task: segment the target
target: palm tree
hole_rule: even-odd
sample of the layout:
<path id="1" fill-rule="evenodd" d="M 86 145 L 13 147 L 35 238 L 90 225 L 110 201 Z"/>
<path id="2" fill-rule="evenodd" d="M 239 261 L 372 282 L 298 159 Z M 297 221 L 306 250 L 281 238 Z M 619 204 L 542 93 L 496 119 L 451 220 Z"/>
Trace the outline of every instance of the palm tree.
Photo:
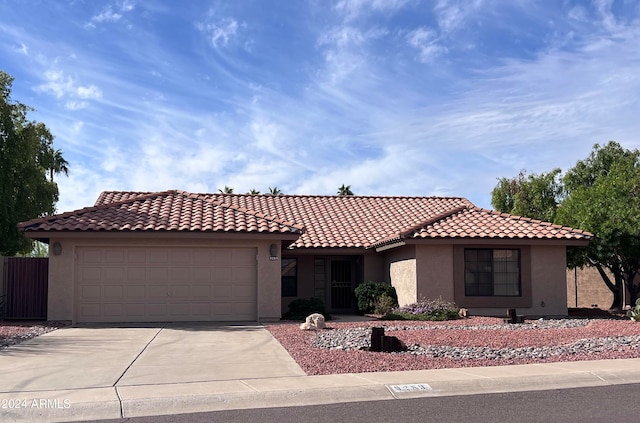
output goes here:
<path id="1" fill-rule="evenodd" d="M 342 186 L 338 188 L 338 190 L 337 195 L 342 196 L 350 196 L 354 195 L 352 191 L 351 190 L 351 186 L 349 185 L 345 186 L 343 183 Z"/>
<path id="2" fill-rule="evenodd" d="M 246 194 L 252 195 L 256 195 L 260 194 L 260 191 L 253 188 Z"/>
<path id="3" fill-rule="evenodd" d="M 50 182 L 54 182 L 54 175 L 62 173 L 68 176 L 69 170 L 69 165 L 68 161 L 64 158 L 60 149 L 55 150 L 49 146 L 44 152 L 44 157 L 43 164 L 45 168 L 49 171 Z"/>
<path id="4" fill-rule="evenodd" d="M 277 188 L 277 186 L 272 187 L 274 188 L 270 187 L 269 188 L 269 195 L 275 195 L 273 196 L 279 195 L 283 195 L 282 191 Z"/>
<path id="5" fill-rule="evenodd" d="M 219 192 L 223 194 L 233 194 L 233 188 L 231 188 L 225 185 L 223 189 L 219 189 Z"/>

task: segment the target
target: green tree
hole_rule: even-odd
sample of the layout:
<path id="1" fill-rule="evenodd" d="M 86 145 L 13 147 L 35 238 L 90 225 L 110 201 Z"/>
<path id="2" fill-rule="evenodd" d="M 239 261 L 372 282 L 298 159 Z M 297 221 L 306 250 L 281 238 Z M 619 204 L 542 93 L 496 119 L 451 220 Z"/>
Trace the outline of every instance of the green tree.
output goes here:
<path id="1" fill-rule="evenodd" d="M 342 196 L 350 196 L 354 195 L 352 191 L 351 190 L 351 186 L 349 185 L 345 186 L 343 183 L 342 186 L 338 188 L 337 195 Z"/>
<path id="2" fill-rule="evenodd" d="M 225 194 L 233 194 L 234 189 L 225 185 L 224 188 L 218 190 L 220 193 Z"/>
<path id="3" fill-rule="evenodd" d="M 545 174 L 527 176 L 523 170 L 515 179 L 501 178 L 492 192 L 492 206 L 499 211 L 542 220 L 585 230 L 596 234 L 595 239 L 586 247 L 567 249 L 567 260 L 569 267 L 592 266 L 598 270 L 605 284 L 614 294 L 612 308 L 622 309 L 625 286 L 630 292 L 629 303 L 634 304 L 640 293 L 640 278 L 636 278 L 640 269 L 640 151 L 625 149 L 618 143 L 611 141 L 605 146 L 595 145 L 589 157 L 579 161 L 560 178 L 560 168 Z"/>
<path id="4" fill-rule="evenodd" d="M 248 190 L 250 191 L 246 193 L 248 194 L 251 195 L 259 195 L 260 193 L 260 191 L 252 188 L 252 189 Z"/>
<path id="5" fill-rule="evenodd" d="M 64 158 L 60 149 L 55 150 L 51 147 L 46 150 L 43 155 L 42 160 L 42 164 L 45 169 L 49 171 L 49 179 L 52 183 L 54 180 L 54 174 L 58 174 L 62 173 L 66 176 L 68 176 L 69 168 L 69 164 Z"/>
<path id="6" fill-rule="evenodd" d="M 283 195 L 282 191 L 275 186 L 272 188 L 273 187 L 269 187 L 269 194 L 267 195 Z"/>
<path id="7" fill-rule="evenodd" d="M 500 178 L 497 185 L 491 193 L 491 203 L 494 209 L 506 213 L 550 222 L 554 221 L 558 206 L 562 198 L 563 190 L 560 178 L 561 170 L 557 168 L 547 173 L 527 175 L 524 169 L 515 178 Z"/>
<path id="8" fill-rule="evenodd" d="M 636 277 L 640 269 L 640 150 L 626 150 L 618 143 L 611 141 L 605 146 L 595 145 L 589 157 L 578 162 L 564 177 L 564 184 L 568 194 L 558 210 L 557 223 L 583 229 L 595 233 L 595 238 L 588 247 L 572 250 L 568 258 L 571 267 L 589 265 L 597 269 L 607 287 L 612 291 L 614 297 L 612 308 L 622 308 L 625 287 L 630 291 L 629 303 L 634 304 L 640 291 L 640 282 Z M 609 277 L 605 270 L 609 270 L 613 278 Z"/>
<path id="9" fill-rule="evenodd" d="M 20 252 L 25 253 L 31 251 L 31 241 L 24 237 L 17 227 L 17 223 L 53 213 L 58 199 L 58 188 L 55 182 L 47 178 L 47 174 L 52 168 L 46 157 L 53 151 L 53 137 L 46 126 L 42 123 L 28 120 L 27 115 L 31 108 L 19 102 L 11 100 L 13 77 L 0 70 L 0 255 L 13 255 Z M 68 173 L 68 164 L 65 160 L 64 167 Z"/>

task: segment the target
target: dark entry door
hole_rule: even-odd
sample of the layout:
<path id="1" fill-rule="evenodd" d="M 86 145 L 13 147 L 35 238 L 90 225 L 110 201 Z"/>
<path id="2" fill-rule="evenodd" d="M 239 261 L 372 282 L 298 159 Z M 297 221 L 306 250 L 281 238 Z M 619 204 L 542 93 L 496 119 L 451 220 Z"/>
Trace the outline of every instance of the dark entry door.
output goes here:
<path id="1" fill-rule="evenodd" d="M 353 287 L 355 268 L 352 259 L 335 259 L 331 261 L 331 310 L 334 312 L 348 312 L 353 311 Z"/>

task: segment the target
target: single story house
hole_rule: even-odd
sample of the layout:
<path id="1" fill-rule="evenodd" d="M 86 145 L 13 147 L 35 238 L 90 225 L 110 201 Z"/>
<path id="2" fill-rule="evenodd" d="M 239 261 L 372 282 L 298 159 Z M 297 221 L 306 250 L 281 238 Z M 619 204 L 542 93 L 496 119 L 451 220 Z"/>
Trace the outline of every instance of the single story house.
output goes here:
<path id="1" fill-rule="evenodd" d="M 519 314 L 531 316 L 561 316 L 567 314 L 566 247 L 587 245 L 594 235 L 583 231 L 479 208 L 464 198 L 443 197 L 197 194 L 174 190 L 162 192 L 103 192 L 92 207 L 23 222 L 19 226 L 27 237 L 50 243 L 48 319 L 78 322 L 233 321 L 277 320 L 295 298 L 320 297 L 332 314 L 354 312 L 353 289 L 366 280 L 388 282 L 396 288 L 401 306 L 425 298 L 444 298 L 478 315 L 504 315 L 507 308 L 516 308 Z"/>

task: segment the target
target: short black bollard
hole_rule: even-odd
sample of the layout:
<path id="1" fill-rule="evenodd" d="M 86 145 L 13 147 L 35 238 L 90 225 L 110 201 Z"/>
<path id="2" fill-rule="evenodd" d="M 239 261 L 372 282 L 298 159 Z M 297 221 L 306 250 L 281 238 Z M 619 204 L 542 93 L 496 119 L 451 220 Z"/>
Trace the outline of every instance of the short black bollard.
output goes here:
<path id="1" fill-rule="evenodd" d="M 385 336 L 383 327 L 373 327 L 371 335 L 371 342 L 370 351 L 377 352 L 383 352 L 384 340 Z"/>

